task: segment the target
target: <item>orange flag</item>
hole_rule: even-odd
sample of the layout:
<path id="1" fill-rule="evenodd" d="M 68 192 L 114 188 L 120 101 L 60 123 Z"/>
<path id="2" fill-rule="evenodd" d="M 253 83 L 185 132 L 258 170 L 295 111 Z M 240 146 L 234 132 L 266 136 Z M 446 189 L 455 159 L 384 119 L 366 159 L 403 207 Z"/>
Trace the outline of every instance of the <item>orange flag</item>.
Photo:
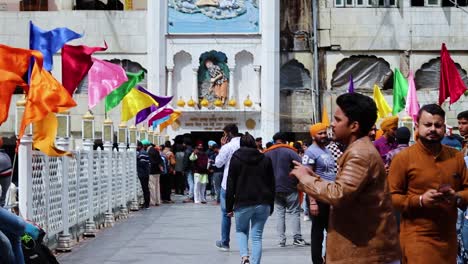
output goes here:
<path id="1" fill-rule="evenodd" d="M 27 90 L 27 84 L 22 78 L 27 71 L 31 56 L 33 56 L 38 59 L 38 63 L 42 66 L 42 58 L 40 52 L 23 49 L 15 48 L 3 45 L 0 45 L 0 125 L 7 120 L 12 96 L 17 85 L 20 86 Z"/>
<path id="2" fill-rule="evenodd" d="M 174 110 L 174 111 L 170 116 L 168 120 L 160 124 L 160 130 L 161 132 L 170 125 L 172 124 L 181 116 L 182 112 L 179 110 Z"/>
<path id="3" fill-rule="evenodd" d="M 72 155 L 70 153 L 59 150 L 54 145 L 58 125 L 56 117 L 54 113 L 64 112 L 72 107 L 76 106 L 76 103 L 66 89 L 47 71 L 43 69 L 38 64 L 34 64 L 30 83 L 30 87 L 27 95 L 27 99 L 19 134 L 20 140 L 24 134 L 25 127 L 33 122 L 33 146 L 50 156 Z"/>

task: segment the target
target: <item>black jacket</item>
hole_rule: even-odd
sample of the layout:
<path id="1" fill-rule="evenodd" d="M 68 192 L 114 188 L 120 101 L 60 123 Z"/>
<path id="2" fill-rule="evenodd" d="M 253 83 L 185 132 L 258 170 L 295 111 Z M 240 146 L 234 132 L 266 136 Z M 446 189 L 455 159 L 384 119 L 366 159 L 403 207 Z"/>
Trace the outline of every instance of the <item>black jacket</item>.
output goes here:
<path id="1" fill-rule="evenodd" d="M 271 159 L 267 157 L 256 149 L 251 148 L 242 147 L 234 153 L 231 159 L 227 182 L 226 205 L 226 212 L 232 212 L 236 208 L 244 206 L 250 206 L 264 204 L 270 205 L 270 213 L 273 213 L 275 193 L 275 176 L 273 170 Z"/>
<path id="2" fill-rule="evenodd" d="M 162 161 L 160 153 L 156 148 L 152 147 L 151 147 L 149 148 L 148 149 L 148 154 L 150 162 L 150 175 L 161 174 L 161 171 Z"/>

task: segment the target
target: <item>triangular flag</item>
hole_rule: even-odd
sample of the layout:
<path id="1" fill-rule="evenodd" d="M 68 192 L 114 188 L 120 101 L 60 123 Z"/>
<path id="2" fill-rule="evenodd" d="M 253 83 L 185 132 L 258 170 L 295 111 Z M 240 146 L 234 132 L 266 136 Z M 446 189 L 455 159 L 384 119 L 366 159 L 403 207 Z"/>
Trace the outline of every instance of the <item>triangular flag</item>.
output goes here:
<path id="1" fill-rule="evenodd" d="M 104 47 L 90 47 L 82 45 L 78 46 L 64 45 L 62 51 L 62 81 L 63 85 L 71 95 L 76 90 L 79 84 L 83 79 L 86 75 L 92 66 L 93 62 L 91 56 L 95 52 L 100 51 L 104 51 L 108 48 L 106 42 Z"/>
<path id="2" fill-rule="evenodd" d="M 388 104 L 380 90 L 380 88 L 375 83 L 373 91 L 373 98 L 378 110 L 378 119 L 384 118 L 388 116 L 388 115 L 392 113 L 392 110 Z"/>
<path id="3" fill-rule="evenodd" d="M 454 62 L 451 58 L 446 46 L 443 42 L 440 55 L 440 73 L 439 96 L 439 106 L 450 96 L 450 104 L 455 103 L 467 89 L 466 85 L 461 78 L 457 68 Z"/>
<path id="4" fill-rule="evenodd" d="M 174 110 L 174 111 L 170 116 L 168 120 L 160 124 L 160 132 L 164 131 L 164 129 L 175 122 L 181 115 L 183 113 L 179 110 Z"/>
<path id="5" fill-rule="evenodd" d="M 408 114 L 413 120 L 415 123 L 417 120 L 418 113 L 420 108 L 417 96 L 416 85 L 415 87 L 414 77 L 412 72 L 410 72 L 408 79 L 409 85 L 407 97 L 406 102 L 406 109 L 405 109 Z"/>
<path id="6" fill-rule="evenodd" d="M 46 71 L 51 71 L 53 67 L 53 55 L 59 51 L 68 41 L 82 37 L 82 35 L 75 32 L 67 28 L 58 28 L 48 31 L 43 30 L 35 25 L 30 20 L 30 49 L 39 51 L 43 54 L 44 60 L 43 66 Z"/>
<path id="7" fill-rule="evenodd" d="M 88 73 L 88 108 L 91 109 L 93 108 L 102 100 L 121 85 L 128 81 L 127 75 L 124 69 L 119 65 L 109 62 L 93 58 L 92 57 L 93 64 L 91 68 Z"/>
<path id="8" fill-rule="evenodd" d="M 396 68 L 395 69 L 393 83 L 393 115 L 397 115 L 399 112 L 405 108 L 406 99 L 405 98 L 408 92 L 408 82 L 401 72 Z"/>
<path id="9" fill-rule="evenodd" d="M 157 102 L 151 97 L 135 88 L 134 88 L 123 98 L 122 102 L 122 106 L 121 121 L 126 122 L 132 118 L 140 111 L 152 105 L 157 105 Z"/>
<path id="10" fill-rule="evenodd" d="M 325 124 L 327 127 L 330 126 L 330 120 L 328 116 L 328 112 L 327 111 L 326 106 L 323 106 L 322 112 L 322 116 L 321 123 Z"/>
<path id="11" fill-rule="evenodd" d="M 105 99 L 105 111 L 107 112 L 118 105 L 127 94 L 140 82 L 144 79 L 144 71 L 141 71 L 137 73 L 133 73 L 127 72 L 128 81 L 124 83 L 119 87 L 111 92 Z"/>
<path id="12" fill-rule="evenodd" d="M 169 121 L 170 115 L 166 116 L 166 117 L 153 121 L 152 126 L 154 131 L 155 129 L 156 131 L 157 126 L 164 122 L 166 122 L 168 119 Z"/>
<path id="13" fill-rule="evenodd" d="M 352 75 L 351 74 L 349 80 L 348 93 L 354 93 L 354 84 Z"/>
<path id="14" fill-rule="evenodd" d="M 153 125 L 153 122 L 157 120 L 161 119 L 168 116 L 174 112 L 175 111 L 171 108 L 165 108 L 163 109 L 162 109 L 153 113 L 154 114 L 150 115 L 148 122 L 148 127 Z"/>
<path id="15" fill-rule="evenodd" d="M 138 113 L 136 117 L 135 124 L 136 125 L 137 125 L 147 119 L 150 114 L 160 108 L 163 108 L 170 103 L 170 101 L 174 98 L 171 96 L 166 97 L 164 96 L 157 96 L 151 93 L 142 87 L 138 85 L 137 89 L 142 92 L 152 97 L 158 104 L 158 106 L 152 106 L 144 109 L 139 112 Z"/>

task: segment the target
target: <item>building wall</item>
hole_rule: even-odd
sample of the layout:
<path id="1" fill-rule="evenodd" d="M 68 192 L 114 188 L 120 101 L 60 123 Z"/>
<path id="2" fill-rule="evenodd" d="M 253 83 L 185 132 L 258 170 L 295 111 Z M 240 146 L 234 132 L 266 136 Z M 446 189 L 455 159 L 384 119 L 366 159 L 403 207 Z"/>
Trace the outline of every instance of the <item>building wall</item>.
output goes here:
<path id="1" fill-rule="evenodd" d="M 84 37 L 67 43 L 73 45 L 103 46 L 105 40 L 109 46 L 108 51 L 94 55 L 101 59 L 128 59 L 139 63 L 145 68 L 147 64 L 146 11 L 134 11 L 130 12 L 118 11 L 62 11 L 58 12 L 0 12 L 0 19 L 0 43 L 21 48 L 29 48 L 29 20 L 44 29 L 52 29 L 58 27 L 67 27 L 79 33 L 84 33 Z M 81 117 L 87 112 L 87 94 L 78 94 L 73 97 L 79 105 L 71 110 L 71 130 L 76 137 L 80 137 L 81 125 Z M 11 105 L 8 120 L 0 126 L 0 133 L 9 136 L 14 133 L 15 115 L 15 103 L 21 96 L 15 94 Z M 59 53 L 54 56 L 54 67 L 52 73 L 57 80 L 62 81 L 61 55 Z M 104 120 L 104 104 L 102 103 L 92 109 L 99 124 Z M 120 120 L 120 106 L 108 113 L 117 126 Z M 102 130 L 99 126 L 96 131 Z"/>

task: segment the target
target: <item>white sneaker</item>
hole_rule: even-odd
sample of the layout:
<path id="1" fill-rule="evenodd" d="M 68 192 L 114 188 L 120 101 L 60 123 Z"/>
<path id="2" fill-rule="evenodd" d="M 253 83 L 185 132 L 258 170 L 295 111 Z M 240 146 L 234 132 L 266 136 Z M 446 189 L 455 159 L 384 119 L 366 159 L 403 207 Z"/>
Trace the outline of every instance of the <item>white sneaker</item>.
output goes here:
<path id="1" fill-rule="evenodd" d="M 304 222 L 311 221 L 310 217 L 307 215 L 305 215 L 304 218 Z"/>

